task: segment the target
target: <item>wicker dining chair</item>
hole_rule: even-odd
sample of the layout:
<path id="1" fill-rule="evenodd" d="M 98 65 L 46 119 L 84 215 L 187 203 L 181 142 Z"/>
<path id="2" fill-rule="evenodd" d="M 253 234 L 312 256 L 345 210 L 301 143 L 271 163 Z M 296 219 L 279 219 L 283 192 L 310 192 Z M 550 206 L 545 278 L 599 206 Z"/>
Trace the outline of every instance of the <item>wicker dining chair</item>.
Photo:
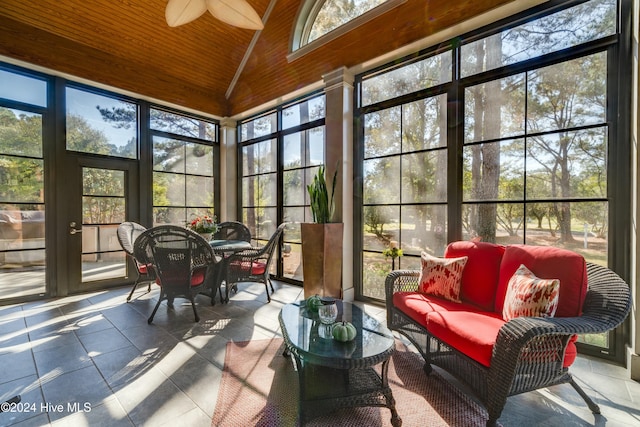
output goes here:
<path id="1" fill-rule="evenodd" d="M 134 255 L 134 243 L 138 236 L 148 229 L 143 226 L 134 222 L 122 222 L 117 229 L 117 238 L 122 248 L 129 258 L 131 258 L 136 268 L 137 277 L 131 290 L 126 300 L 128 303 L 131 299 L 134 292 L 139 284 L 147 282 L 148 286 L 147 292 L 151 291 L 151 285 L 156 279 L 154 270 L 148 268 L 146 264 L 140 262 Z"/>
<path id="2" fill-rule="evenodd" d="M 148 321 L 149 325 L 152 322 L 158 308 L 162 301 L 166 300 L 169 308 L 173 307 L 174 298 L 180 297 L 189 299 L 193 309 L 195 321 L 199 322 L 199 318 L 195 304 L 195 296 L 208 284 L 212 282 L 218 260 L 207 241 L 196 233 L 183 227 L 171 225 L 163 225 L 149 229 L 141 234 L 135 242 L 134 247 L 135 256 L 152 267 L 156 274 L 157 278 L 156 282 L 161 286 L 161 292 L 157 303 Z"/>
<path id="3" fill-rule="evenodd" d="M 237 283 L 242 281 L 264 283 L 268 302 L 272 301 L 269 292 L 269 286 L 274 293 L 274 289 L 270 279 L 270 266 L 273 259 L 274 252 L 286 226 L 286 223 L 282 223 L 276 230 L 270 238 L 266 245 L 249 249 L 234 253 L 225 260 L 226 266 L 226 301 L 229 301 L 229 290 L 232 289 L 237 292 Z"/>
<path id="4" fill-rule="evenodd" d="M 239 222 L 235 221 L 226 221 L 218 224 L 218 231 L 214 234 L 213 239 L 220 240 L 241 240 L 249 242 L 251 241 L 251 235 L 250 231 L 247 226 Z"/>

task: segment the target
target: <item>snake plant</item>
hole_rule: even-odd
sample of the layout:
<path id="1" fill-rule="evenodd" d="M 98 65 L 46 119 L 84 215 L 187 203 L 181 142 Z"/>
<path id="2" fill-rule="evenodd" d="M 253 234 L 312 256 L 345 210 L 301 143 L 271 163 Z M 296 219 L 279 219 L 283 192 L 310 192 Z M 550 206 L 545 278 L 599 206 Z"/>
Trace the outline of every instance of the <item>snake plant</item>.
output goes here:
<path id="1" fill-rule="evenodd" d="M 313 218 L 313 222 L 318 223 L 330 223 L 335 210 L 334 199 L 335 190 L 337 179 L 337 169 L 333 177 L 331 196 L 329 194 L 325 178 L 325 170 L 324 166 L 321 166 L 314 178 L 312 183 L 306 186 L 310 197 L 310 206 Z"/>

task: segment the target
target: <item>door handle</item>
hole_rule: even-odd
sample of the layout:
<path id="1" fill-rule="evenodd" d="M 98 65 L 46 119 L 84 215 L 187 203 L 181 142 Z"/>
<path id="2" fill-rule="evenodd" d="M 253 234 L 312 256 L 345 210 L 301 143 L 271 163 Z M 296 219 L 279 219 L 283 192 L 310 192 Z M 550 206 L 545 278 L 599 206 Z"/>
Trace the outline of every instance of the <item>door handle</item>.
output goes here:
<path id="1" fill-rule="evenodd" d="M 82 229 L 81 228 L 79 229 L 75 228 L 77 224 L 75 223 L 77 222 L 72 221 L 71 223 L 70 221 L 69 228 L 70 226 L 69 233 L 72 235 L 74 235 L 78 233 L 82 233 Z"/>

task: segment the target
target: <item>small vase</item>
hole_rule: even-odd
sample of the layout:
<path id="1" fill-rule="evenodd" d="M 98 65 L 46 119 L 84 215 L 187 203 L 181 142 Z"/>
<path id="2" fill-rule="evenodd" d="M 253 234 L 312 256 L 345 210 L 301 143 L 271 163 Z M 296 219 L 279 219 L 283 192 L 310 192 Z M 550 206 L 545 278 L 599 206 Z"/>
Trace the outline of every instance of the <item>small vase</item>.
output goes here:
<path id="1" fill-rule="evenodd" d="M 212 235 L 212 233 L 198 233 L 200 236 L 204 238 L 207 242 L 211 241 Z"/>
<path id="2" fill-rule="evenodd" d="M 323 304 L 318 308 L 318 312 L 319 318 L 322 323 L 326 325 L 330 325 L 335 323 L 338 313 L 338 309 L 335 300 L 330 300 L 326 299 L 328 300 L 323 300 Z"/>

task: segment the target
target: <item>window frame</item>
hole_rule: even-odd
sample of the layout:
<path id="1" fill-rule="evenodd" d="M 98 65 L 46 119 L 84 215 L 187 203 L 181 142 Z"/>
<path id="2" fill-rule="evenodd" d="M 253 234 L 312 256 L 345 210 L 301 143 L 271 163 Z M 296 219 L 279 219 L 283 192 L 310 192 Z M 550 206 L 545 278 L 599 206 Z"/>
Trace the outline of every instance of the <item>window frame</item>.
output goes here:
<path id="1" fill-rule="evenodd" d="M 511 75 L 545 67 L 599 52 L 605 52 L 607 65 L 607 90 L 606 125 L 608 129 L 607 200 L 609 204 L 607 252 L 609 267 L 629 283 L 631 257 L 630 236 L 631 216 L 630 189 L 631 180 L 630 113 L 631 97 L 628 91 L 618 89 L 631 86 L 631 0 L 619 0 L 617 4 L 618 18 L 616 34 L 513 64 L 460 78 L 460 50 L 454 51 L 454 80 L 450 83 L 422 90 L 366 106 L 360 106 L 360 90 L 363 79 L 410 62 L 417 56 L 437 54 L 437 47 L 431 47 L 393 62 L 362 73 L 355 78 L 354 104 L 355 134 L 354 194 L 356 198 L 354 209 L 354 280 L 356 287 L 356 298 L 363 301 L 380 302 L 363 295 L 362 282 L 363 266 L 363 175 L 362 165 L 364 158 L 364 115 L 370 112 L 401 105 L 443 91 L 449 95 L 448 123 L 463 123 L 465 111 L 464 96 L 465 88 Z M 462 169 L 462 155 L 464 143 L 464 125 L 448 126 L 449 153 L 447 179 L 449 183 L 448 208 L 448 242 L 462 239 L 462 208 L 463 204 Z M 460 49 L 459 44 L 477 40 L 503 30 L 553 13 L 580 4 L 585 1 L 551 1 L 449 41 Z M 624 357 L 625 326 L 610 333 L 609 349 L 578 343 L 582 353 L 619 361 Z"/>
<path id="2" fill-rule="evenodd" d="M 376 18 L 405 3 L 408 0 L 388 0 L 352 20 L 341 25 L 310 42 L 308 40 L 310 31 L 317 16 L 325 0 L 305 0 L 300 7 L 294 22 L 287 60 L 291 62 L 359 27 Z"/>
<path id="3" fill-rule="evenodd" d="M 185 222 L 189 220 L 188 211 L 190 208 L 205 209 L 211 209 L 219 222 L 220 214 L 220 177 L 219 173 L 220 169 L 220 124 L 215 120 L 201 116 L 158 105 L 150 105 L 148 109 L 149 119 L 145 127 L 148 134 L 148 144 L 150 156 L 149 163 L 151 188 L 150 189 L 150 197 L 151 201 L 150 208 L 151 223 L 155 223 L 154 209 L 157 207 L 178 208 L 184 208 L 186 213 Z M 182 173 L 155 170 L 153 160 L 154 153 L 153 149 L 155 137 L 180 141 L 184 144 L 198 144 L 211 147 L 213 151 L 213 160 L 211 178 L 213 178 L 214 205 L 205 207 L 201 206 L 196 207 L 188 206 L 185 193 L 185 206 L 175 206 L 171 205 L 167 206 L 155 205 L 153 201 L 153 185 L 154 179 L 153 175 L 157 172 L 184 176 L 185 180 L 189 177 L 209 177 L 206 175 L 201 175 L 190 173 L 187 169 Z M 150 121 L 151 110 L 156 110 L 191 119 L 204 121 L 215 126 L 214 136 L 214 140 L 204 139 L 175 133 L 163 130 L 153 129 Z M 209 212 L 200 212 L 199 210 L 198 215 L 205 215 Z"/>
<path id="4" fill-rule="evenodd" d="M 9 63 L 0 61 L 1 70 L 46 82 L 46 105 L 42 106 L 4 98 L 0 99 L 0 103 L 5 107 L 27 111 L 42 115 L 42 127 L 44 174 L 44 204 L 47 208 L 45 237 L 47 248 L 47 266 L 45 274 L 45 292 L 2 299 L 2 303 L 16 303 L 58 296 L 65 296 L 80 291 L 69 287 L 70 270 L 67 264 L 68 246 L 59 236 L 69 234 L 69 223 L 63 220 L 72 197 L 65 179 L 69 174 L 70 166 L 75 166 L 76 159 L 82 159 L 86 165 L 132 171 L 128 192 L 137 202 L 136 206 L 129 206 L 126 213 L 127 219 L 148 226 L 152 223 L 153 200 L 152 195 L 153 170 L 151 145 L 150 110 L 154 108 L 206 121 L 217 126 L 216 142 L 206 141 L 215 148 L 213 168 L 215 207 L 219 209 L 220 185 L 220 120 L 155 103 L 124 93 L 122 89 L 100 87 Z M 68 87 L 132 103 L 137 106 L 137 158 L 126 158 L 109 155 L 71 151 L 66 150 L 65 126 L 66 116 L 66 91 Z M 116 282 L 100 282 L 99 287 L 106 288 L 131 284 L 131 278 Z"/>
<path id="5" fill-rule="evenodd" d="M 277 194 L 275 203 L 277 223 L 281 224 L 284 220 L 284 181 L 283 176 L 285 171 L 284 158 L 284 140 L 286 136 L 321 127 L 325 127 L 325 144 L 323 148 L 326 158 L 326 97 L 325 101 L 325 112 L 324 117 L 283 129 L 283 111 L 291 107 L 308 101 L 314 98 L 325 96 L 324 90 L 317 90 L 275 107 L 248 117 L 239 122 L 237 128 L 237 190 L 238 207 L 237 218 L 244 219 L 243 183 L 243 147 L 275 139 L 276 151 L 276 182 Z M 252 139 L 242 139 L 242 125 L 262 117 L 266 117 L 275 113 L 276 129 L 268 134 L 263 134 Z M 275 279 L 287 283 L 301 286 L 303 281 L 284 276 L 283 257 L 279 247 L 277 251 L 277 260 L 275 268 Z M 287 230 L 286 229 L 282 239 L 283 245 L 294 244 L 298 245 L 302 242 L 287 239 Z M 324 165 L 324 160 L 321 165 L 303 166 L 294 170 L 303 170 Z M 295 207 L 303 207 L 309 209 L 305 192 L 305 200 L 303 205 L 295 205 Z M 257 240 L 264 243 L 262 238 Z"/>

